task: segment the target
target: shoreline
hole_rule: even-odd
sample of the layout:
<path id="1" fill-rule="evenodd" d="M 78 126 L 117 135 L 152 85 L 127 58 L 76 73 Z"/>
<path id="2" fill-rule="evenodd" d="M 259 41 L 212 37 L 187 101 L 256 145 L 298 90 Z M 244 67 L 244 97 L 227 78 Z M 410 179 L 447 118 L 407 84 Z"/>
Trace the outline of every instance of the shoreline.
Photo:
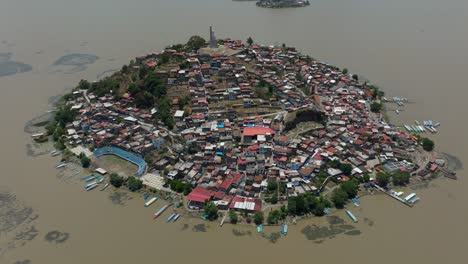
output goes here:
<path id="1" fill-rule="evenodd" d="M 390 122 L 387 111 L 386 107 L 384 107 L 381 112 L 381 114 L 384 118 L 386 121 L 386 122 L 390 124 Z M 70 95 L 65 95 L 58 101 L 66 102 L 67 100 L 65 97 Z M 31 122 L 31 124 L 29 124 L 29 128 L 30 127 L 36 126 L 38 124 L 34 125 L 34 122 Z M 294 219 L 291 221 L 295 221 L 296 217 L 291 217 L 288 219 Z M 187 200 L 183 199 L 184 203 L 184 209 L 185 207 L 186 201 Z M 280 225 L 279 223 L 277 224 L 273 224 L 270 226 L 275 226 Z M 279 205 L 277 205 L 272 208 L 279 208 Z M 25 127 L 25 133 L 26 131 L 27 133 L 26 128 L 28 125 L 26 126 Z M 298 110 L 292 110 L 295 111 L 300 111 Z M 410 185 L 406 186 L 409 187 L 410 187 Z M 249 225 L 253 225 L 251 224 L 246 224 Z M 42 122 L 40 122 L 41 124 L 42 126 Z M 130 190 L 126 190 L 124 191 L 128 191 Z M 189 212 L 191 211 L 186 210 Z M 77 161 L 79 160 L 74 160 Z M 284 221 L 287 222 L 289 221 Z M 333 65 L 332 67 L 334 67 Z M 29 131 L 31 131 L 30 129 Z M 439 155 L 438 153 L 437 155 Z M 306 218 L 308 218 L 307 216 Z M 370 111 L 369 112 L 370 114 Z M 40 128 L 40 125 L 39 126 Z"/>

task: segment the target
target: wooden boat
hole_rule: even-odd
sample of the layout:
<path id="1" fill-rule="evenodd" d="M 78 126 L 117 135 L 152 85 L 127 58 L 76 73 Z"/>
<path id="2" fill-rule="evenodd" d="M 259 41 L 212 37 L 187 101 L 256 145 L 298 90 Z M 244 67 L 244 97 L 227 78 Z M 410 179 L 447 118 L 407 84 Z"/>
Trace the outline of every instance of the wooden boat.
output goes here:
<path id="1" fill-rule="evenodd" d="M 86 188 L 86 191 L 88 191 L 92 190 L 98 186 L 100 184 L 96 183 Z"/>
<path id="2" fill-rule="evenodd" d="M 102 183 L 104 180 L 104 176 L 100 176 L 102 175 L 96 177 L 98 183 Z"/>
<path id="3" fill-rule="evenodd" d="M 66 163 L 60 163 L 55 167 L 58 169 L 62 168 L 66 166 Z"/>
<path id="4" fill-rule="evenodd" d="M 109 185 L 109 183 L 107 183 L 99 190 L 101 191 L 105 190 Z"/>
<path id="5" fill-rule="evenodd" d="M 86 185 L 85 184 L 85 188 L 87 188 L 93 185 L 98 184 L 98 182 L 96 181 L 92 181 L 94 182 L 91 182 Z"/>
<path id="6" fill-rule="evenodd" d="M 96 179 L 98 177 L 96 176 L 93 176 L 89 177 L 84 180 L 85 182 L 89 182 Z"/>
<path id="7" fill-rule="evenodd" d="M 166 218 L 166 222 L 170 222 L 176 215 L 176 213 L 172 213 L 169 217 Z"/>
<path id="8" fill-rule="evenodd" d="M 154 197 L 152 198 L 143 205 L 146 207 L 147 207 L 151 205 L 153 203 L 158 199 L 158 197 Z"/>
<path id="9" fill-rule="evenodd" d="M 181 216 L 182 215 L 178 214 L 173 218 L 173 222 L 176 222 Z"/>
<path id="10" fill-rule="evenodd" d="M 165 205 L 153 215 L 153 219 L 155 219 L 159 217 L 169 206 L 170 205 Z"/>
<path id="11" fill-rule="evenodd" d="M 285 224 L 281 226 L 280 231 L 282 234 L 286 236 L 288 233 L 288 226 L 289 225 Z"/>
<path id="12" fill-rule="evenodd" d="M 345 211 L 346 213 L 350 218 L 353 222 L 357 223 L 358 221 L 358 219 L 348 210 Z"/>

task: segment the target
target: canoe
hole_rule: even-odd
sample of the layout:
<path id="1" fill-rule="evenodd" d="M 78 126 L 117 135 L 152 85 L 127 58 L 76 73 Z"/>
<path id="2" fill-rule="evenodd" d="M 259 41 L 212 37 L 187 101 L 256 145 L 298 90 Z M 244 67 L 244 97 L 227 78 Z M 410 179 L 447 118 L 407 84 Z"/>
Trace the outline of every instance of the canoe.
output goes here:
<path id="1" fill-rule="evenodd" d="M 357 223 L 358 221 L 356 217 L 348 210 L 346 210 L 346 213 L 350 218 L 353 222 Z"/>
<path id="2" fill-rule="evenodd" d="M 168 218 L 167 216 L 166 222 L 170 222 L 176 215 L 176 213 L 172 213 Z"/>
<path id="3" fill-rule="evenodd" d="M 163 207 L 154 214 L 153 215 L 153 219 L 155 219 L 159 217 L 169 206 L 170 205 L 164 205 Z"/>
<path id="4" fill-rule="evenodd" d="M 97 184 L 94 184 L 86 188 L 86 191 L 88 191 L 92 190 L 98 186 L 100 185 L 96 183 Z"/>
<path id="5" fill-rule="evenodd" d="M 286 224 L 282 226 L 281 225 L 280 231 L 282 234 L 286 236 L 288 232 L 288 225 Z"/>
<path id="6" fill-rule="evenodd" d="M 173 222 L 176 222 L 181 216 L 182 215 L 178 214 L 173 218 Z"/>
<path id="7" fill-rule="evenodd" d="M 143 205 L 146 207 L 147 207 L 151 205 L 153 203 L 158 199 L 158 197 L 154 197 L 152 198 Z"/>
<path id="8" fill-rule="evenodd" d="M 109 183 L 107 183 L 99 190 L 101 191 L 105 190 L 109 185 Z"/>

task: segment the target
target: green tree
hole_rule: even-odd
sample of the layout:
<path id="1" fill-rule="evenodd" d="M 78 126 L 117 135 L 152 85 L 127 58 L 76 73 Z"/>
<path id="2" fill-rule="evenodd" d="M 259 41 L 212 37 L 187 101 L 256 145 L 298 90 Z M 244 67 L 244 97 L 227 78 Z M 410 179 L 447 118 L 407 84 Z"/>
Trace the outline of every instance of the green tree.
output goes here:
<path id="1" fill-rule="evenodd" d="M 348 74 L 348 69 L 346 68 L 345 67 L 342 71 L 343 74 Z"/>
<path id="2" fill-rule="evenodd" d="M 359 181 L 362 183 L 366 183 L 370 181 L 370 175 L 367 173 L 363 174 L 365 175 L 361 175 L 363 176 L 359 178 Z"/>
<path id="3" fill-rule="evenodd" d="M 112 173 L 110 176 L 110 182 L 114 187 L 119 188 L 123 185 L 124 179 L 124 178 L 120 176 L 116 173 Z"/>
<path id="4" fill-rule="evenodd" d="M 340 163 L 339 168 L 345 175 L 349 176 L 351 173 L 353 168 L 351 164 L 347 163 Z"/>
<path id="5" fill-rule="evenodd" d="M 388 174 L 383 172 L 379 172 L 376 177 L 376 181 L 378 185 L 385 188 L 388 185 L 390 178 Z"/>
<path id="6" fill-rule="evenodd" d="M 135 105 L 139 108 L 147 109 L 153 107 L 154 103 L 154 99 L 152 94 L 146 91 L 143 92 L 139 93 L 138 93 L 135 98 Z"/>
<path id="7" fill-rule="evenodd" d="M 171 57 L 169 53 L 163 53 L 160 58 L 161 59 L 161 63 L 164 64 L 168 63 L 170 61 L 170 57 Z"/>
<path id="8" fill-rule="evenodd" d="M 84 153 L 80 153 L 80 160 L 83 168 L 88 168 L 90 166 L 91 162 L 91 161 Z"/>
<path id="9" fill-rule="evenodd" d="M 253 45 L 254 42 L 252 38 L 250 37 L 247 38 L 247 43 L 249 46 Z"/>
<path id="10" fill-rule="evenodd" d="M 343 208 L 346 202 L 348 197 L 347 193 L 340 188 L 338 188 L 334 190 L 332 194 L 332 201 L 338 209 L 339 208 Z"/>
<path id="11" fill-rule="evenodd" d="M 133 177 L 129 177 L 127 183 L 128 187 L 130 190 L 130 191 L 134 192 L 142 188 L 143 186 L 143 184 L 141 180 L 136 178 L 132 176 Z"/>
<path id="12" fill-rule="evenodd" d="M 191 37 L 190 38 L 187 43 L 187 47 L 191 50 L 198 50 L 204 46 L 206 45 L 206 40 L 201 37 L 196 35 Z"/>
<path id="13" fill-rule="evenodd" d="M 261 225 L 264 221 L 264 216 L 263 212 L 259 211 L 254 213 L 254 223 L 257 225 Z"/>
<path id="14" fill-rule="evenodd" d="M 91 84 L 86 80 L 82 79 L 81 81 L 80 79 L 79 86 L 78 84 L 79 89 L 84 90 L 88 90 L 91 86 Z"/>
<path id="15" fill-rule="evenodd" d="M 267 187 L 268 192 L 271 193 L 277 190 L 278 189 L 278 185 L 277 182 L 268 182 Z"/>
<path id="16" fill-rule="evenodd" d="M 277 224 L 280 218 L 281 212 L 277 210 L 272 210 L 274 211 L 270 211 L 267 218 L 267 223 L 271 225 L 276 224 Z"/>
<path id="17" fill-rule="evenodd" d="M 423 138 L 422 137 L 421 142 L 423 146 L 423 149 L 427 151 L 431 151 L 433 150 L 435 145 L 434 143 L 435 142 L 428 138 Z"/>
<path id="18" fill-rule="evenodd" d="M 399 171 L 392 174 L 392 181 L 394 185 L 404 185 L 409 183 L 410 179 L 410 173 L 408 172 Z"/>
<path id="19" fill-rule="evenodd" d="M 276 204 L 278 201 L 278 197 L 276 193 L 275 193 L 271 196 L 270 201 L 271 204 Z"/>
<path id="20" fill-rule="evenodd" d="M 340 188 L 346 193 L 348 198 L 353 198 L 357 195 L 358 191 L 358 185 L 356 181 L 354 180 L 350 180 L 352 181 L 343 182 L 340 184 Z"/>
<path id="21" fill-rule="evenodd" d="M 236 212 L 234 211 L 230 211 L 229 214 L 230 222 L 233 224 L 237 224 L 238 220 L 238 216 Z"/>
<path id="22" fill-rule="evenodd" d="M 375 113 L 376 113 L 380 112 L 382 108 L 382 104 L 375 102 L 373 102 L 370 107 L 371 111 Z"/>
<path id="23" fill-rule="evenodd" d="M 206 216 L 208 220 L 212 221 L 217 219 L 218 217 L 218 209 L 216 205 L 212 202 L 207 202 L 205 205 L 204 209 L 204 213 Z"/>

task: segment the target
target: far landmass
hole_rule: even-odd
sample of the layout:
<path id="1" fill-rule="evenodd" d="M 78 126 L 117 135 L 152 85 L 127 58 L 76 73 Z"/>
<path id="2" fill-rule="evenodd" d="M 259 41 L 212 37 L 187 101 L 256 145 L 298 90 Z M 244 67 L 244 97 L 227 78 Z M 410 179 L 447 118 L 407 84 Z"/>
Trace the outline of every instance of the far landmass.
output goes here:
<path id="1" fill-rule="evenodd" d="M 261 0 L 256 3 L 256 5 L 260 7 L 271 8 L 283 8 L 302 7 L 308 6 L 310 5 L 309 1 L 295 0 Z"/>

